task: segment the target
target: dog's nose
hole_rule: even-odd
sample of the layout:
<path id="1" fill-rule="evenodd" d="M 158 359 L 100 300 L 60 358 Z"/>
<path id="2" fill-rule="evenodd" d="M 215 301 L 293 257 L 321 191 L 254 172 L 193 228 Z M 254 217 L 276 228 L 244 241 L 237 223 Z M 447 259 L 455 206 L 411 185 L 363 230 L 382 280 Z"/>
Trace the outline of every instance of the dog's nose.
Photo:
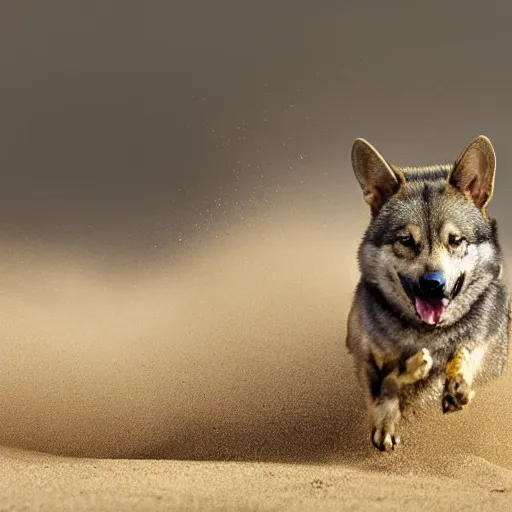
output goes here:
<path id="1" fill-rule="evenodd" d="M 419 285 L 421 290 L 426 296 L 435 297 L 442 297 L 444 293 L 445 283 L 445 278 L 441 272 L 430 272 L 420 277 L 419 281 Z"/>

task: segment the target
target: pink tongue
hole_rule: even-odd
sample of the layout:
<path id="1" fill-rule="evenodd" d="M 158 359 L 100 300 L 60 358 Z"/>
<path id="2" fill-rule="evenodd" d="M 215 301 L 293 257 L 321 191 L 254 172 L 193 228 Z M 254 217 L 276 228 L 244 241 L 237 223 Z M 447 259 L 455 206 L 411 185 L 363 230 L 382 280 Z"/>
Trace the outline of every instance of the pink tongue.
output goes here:
<path id="1" fill-rule="evenodd" d="M 445 309 L 445 305 L 443 305 L 442 299 L 431 299 L 430 301 L 426 301 L 419 298 L 416 298 L 415 304 L 416 310 L 423 322 L 432 325 L 437 324 L 441 316 Z"/>

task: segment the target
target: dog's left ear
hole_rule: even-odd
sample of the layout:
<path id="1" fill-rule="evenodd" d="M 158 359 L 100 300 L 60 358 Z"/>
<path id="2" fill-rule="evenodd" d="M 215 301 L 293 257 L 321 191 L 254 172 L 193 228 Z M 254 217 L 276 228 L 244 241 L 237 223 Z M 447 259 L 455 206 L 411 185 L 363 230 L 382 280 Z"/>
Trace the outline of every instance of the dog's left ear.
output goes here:
<path id="1" fill-rule="evenodd" d="M 461 191 L 479 208 L 485 213 L 485 209 L 492 198 L 493 193 L 496 164 L 496 158 L 494 149 L 489 139 L 485 135 L 480 135 L 469 144 L 456 161 L 448 179 L 450 184 Z"/>

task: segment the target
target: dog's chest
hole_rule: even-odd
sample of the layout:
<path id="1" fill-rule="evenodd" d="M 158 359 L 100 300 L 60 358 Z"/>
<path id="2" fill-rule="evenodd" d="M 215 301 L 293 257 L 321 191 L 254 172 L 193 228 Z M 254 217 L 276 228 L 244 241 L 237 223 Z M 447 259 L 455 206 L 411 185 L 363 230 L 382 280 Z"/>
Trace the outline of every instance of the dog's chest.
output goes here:
<path id="1" fill-rule="evenodd" d="M 448 359 L 456 348 L 460 337 L 455 330 L 443 331 L 436 330 L 431 332 L 422 332 L 411 329 L 406 331 L 402 330 L 400 334 L 393 336 L 393 343 L 396 349 L 405 356 L 415 353 L 423 348 L 427 348 L 432 355 L 437 364 L 445 364 Z"/>

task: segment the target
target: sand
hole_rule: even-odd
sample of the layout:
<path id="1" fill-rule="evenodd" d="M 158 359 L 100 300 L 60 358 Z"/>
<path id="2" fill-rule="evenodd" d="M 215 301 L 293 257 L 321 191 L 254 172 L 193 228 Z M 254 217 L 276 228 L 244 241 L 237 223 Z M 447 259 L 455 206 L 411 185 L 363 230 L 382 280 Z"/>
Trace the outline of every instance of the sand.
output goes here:
<path id="1" fill-rule="evenodd" d="M 197 462 L 150 460 L 121 460 L 67 459 L 11 450 L 2 450 L 0 457 L 0 504 L 1 510 L 287 510 L 299 511 L 330 510 L 510 510 L 511 471 L 476 457 L 456 458 L 449 463 L 465 467 L 459 476 L 442 476 L 419 475 L 413 471 L 408 476 L 354 468 L 342 463 L 318 464 L 299 464 L 232 462 Z"/>
<path id="2" fill-rule="evenodd" d="M 355 252 L 366 219 L 355 220 L 349 231 L 341 220 L 295 215 L 291 223 L 277 212 L 269 212 L 268 217 L 231 227 L 231 232 L 190 241 L 182 257 L 162 253 L 149 263 L 119 266 L 68 247 L 38 246 L 12 241 L 3 245 L 0 295 L 3 354 L 0 363 L 0 445 L 0 510 L 510 510 L 512 506 L 512 418 L 510 371 L 497 381 L 478 390 L 474 401 L 465 412 L 443 417 L 440 406 L 412 419 L 402 428 L 403 447 L 395 454 L 380 454 L 369 445 L 364 399 L 354 380 L 351 362 L 344 349 L 345 317 L 357 276 Z"/>

